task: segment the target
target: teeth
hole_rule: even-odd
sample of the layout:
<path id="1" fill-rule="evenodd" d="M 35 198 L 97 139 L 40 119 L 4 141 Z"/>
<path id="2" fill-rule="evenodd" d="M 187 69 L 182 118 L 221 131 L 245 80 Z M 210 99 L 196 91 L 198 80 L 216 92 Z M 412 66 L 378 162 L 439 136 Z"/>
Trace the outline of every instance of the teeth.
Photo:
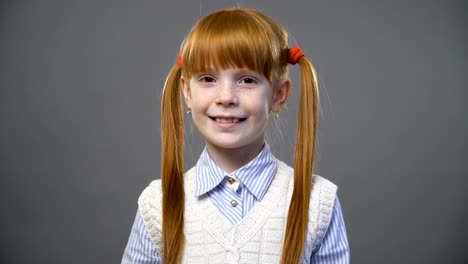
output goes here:
<path id="1" fill-rule="evenodd" d="M 237 118 L 216 118 L 216 120 L 215 118 L 216 122 L 221 123 L 235 123 L 239 122 L 239 119 Z"/>

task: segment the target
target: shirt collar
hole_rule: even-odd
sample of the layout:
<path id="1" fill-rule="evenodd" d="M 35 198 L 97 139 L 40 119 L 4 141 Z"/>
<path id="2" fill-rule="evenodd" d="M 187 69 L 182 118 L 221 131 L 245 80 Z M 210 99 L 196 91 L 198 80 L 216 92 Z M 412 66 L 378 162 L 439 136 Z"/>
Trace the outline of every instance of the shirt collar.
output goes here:
<path id="1" fill-rule="evenodd" d="M 277 163 L 276 157 L 271 153 L 269 145 L 266 142 L 264 146 L 256 158 L 255 158 L 247 164 L 232 173 L 255 197 L 257 200 L 261 200 L 266 192 L 273 178 L 276 173 Z M 220 184 L 226 176 L 230 175 L 220 168 L 211 158 L 205 146 L 196 165 L 196 183 L 195 196 L 200 196 L 210 191 Z"/>

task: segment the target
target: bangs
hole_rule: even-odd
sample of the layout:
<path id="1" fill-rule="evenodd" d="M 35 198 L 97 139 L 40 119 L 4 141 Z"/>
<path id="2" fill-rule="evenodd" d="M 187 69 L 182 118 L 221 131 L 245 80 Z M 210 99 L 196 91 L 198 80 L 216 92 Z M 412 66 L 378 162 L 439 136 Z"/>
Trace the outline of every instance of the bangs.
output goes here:
<path id="1" fill-rule="evenodd" d="M 282 74 L 280 68 L 286 71 L 286 63 L 287 41 L 286 33 L 275 25 L 269 18 L 255 11 L 246 9 L 234 9 L 217 12 L 206 17 L 196 24 L 184 42 L 182 50 L 183 76 L 190 77 L 198 73 L 205 72 L 211 69 L 244 68 L 257 72 L 265 76 L 268 80 L 272 81 L 272 78 Z M 278 32 L 282 33 L 280 36 Z"/>

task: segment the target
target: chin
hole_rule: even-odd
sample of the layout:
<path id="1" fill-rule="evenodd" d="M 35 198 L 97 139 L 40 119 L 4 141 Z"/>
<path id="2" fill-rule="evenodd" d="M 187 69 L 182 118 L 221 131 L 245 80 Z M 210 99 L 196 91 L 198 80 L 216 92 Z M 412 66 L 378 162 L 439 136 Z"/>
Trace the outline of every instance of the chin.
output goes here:
<path id="1" fill-rule="evenodd" d="M 220 144 L 212 142 L 210 144 L 218 148 L 229 149 L 235 149 L 243 147 L 244 145 L 237 143 L 231 143 L 227 142 L 219 143 Z"/>

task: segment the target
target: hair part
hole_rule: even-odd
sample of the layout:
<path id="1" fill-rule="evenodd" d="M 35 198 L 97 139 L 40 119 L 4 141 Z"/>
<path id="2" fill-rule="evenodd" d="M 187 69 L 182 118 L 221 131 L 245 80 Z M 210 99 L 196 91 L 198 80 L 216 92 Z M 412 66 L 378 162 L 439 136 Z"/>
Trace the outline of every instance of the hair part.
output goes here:
<path id="1" fill-rule="evenodd" d="M 181 263 L 184 244 L 184 215 L 185 197 L 183 175 L 183 112 L 180 80 L 182 76 L 188 79 L 192 76 L 212 69 L 245 68 L 261 73 L 272 83 L 276 79 L 288 78 L 287 59 L 288 40 L 286 31 L 268 17 L 255 10 L 242 8 L 221 10 L 202 18 L 192 29 L 185 39 L 181 47 L 183 67 L 173 66 L 166 80 L 162 96 L 162 109 L 161 134 L 162 146 L 161 177 L 163 198 L 162 209 L 163 216 L 162 227 L 162 254 L 165 263 Z M 307 58 L 303 57 L 299 59 L 301 79 L 294 160 L 294 188 L 290 204 L 281 259 L 281 264 L 300 263 L 305 241 L 308 222 L 310 191 L 312 187 L 313 166 L 318 115 L 318 85 L 314 68 Z"/>

